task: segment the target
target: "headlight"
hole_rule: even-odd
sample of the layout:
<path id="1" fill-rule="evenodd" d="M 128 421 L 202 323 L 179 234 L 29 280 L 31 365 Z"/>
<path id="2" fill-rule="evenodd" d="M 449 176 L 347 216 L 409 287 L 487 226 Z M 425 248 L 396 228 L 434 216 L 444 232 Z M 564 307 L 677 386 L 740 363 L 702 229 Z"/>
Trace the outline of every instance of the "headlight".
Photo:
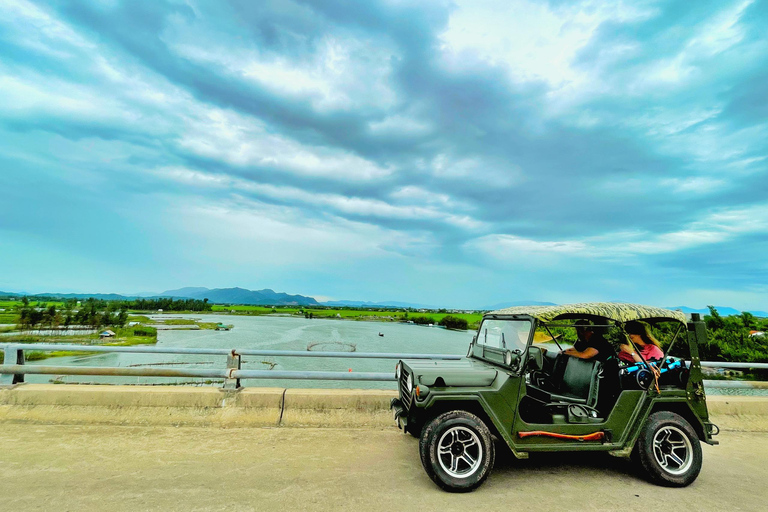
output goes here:
<path id="1" fill-rule="evenodd" d="M 412 373 L 408 375 L 406 382 L 406 386 L 408 390 L 413 390 L 413 386 L 414 382 L 413 381 L 413 375 Z"/>
<path id="2" fill-rule="evenodd" d="M 507 350 L 504 355 L 504 359 L 505 365 L 510 366 L 511 366 L 512 362 L 512 352 L 509 350 Z"/>
<path id="3" fill-rule="evenodd" d="M 396 366 L 395 375 L 397 381 L 399 381 L 401 376 L 401 368 L 399 362 Z"/>

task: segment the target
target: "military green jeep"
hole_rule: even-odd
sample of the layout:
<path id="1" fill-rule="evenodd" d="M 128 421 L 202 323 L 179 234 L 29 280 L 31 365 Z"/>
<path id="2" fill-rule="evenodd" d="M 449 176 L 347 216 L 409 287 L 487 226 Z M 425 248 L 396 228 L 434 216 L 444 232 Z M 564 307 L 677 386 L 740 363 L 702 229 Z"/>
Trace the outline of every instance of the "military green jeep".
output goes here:
<path id="1" fill-rule="evenodd" d="M 687 486 L 697 478 L 702 462 L 700 440 L 713 445 L 718 429 L 709 419 L 697 346 L 706 340 L 705 325 L 695 314 L 689 323 L 682 312 L 628 304 L 594 303 L 557 306 L 514 307 L 485 314 L 463 361 L 401 360 L 395 369 L 400 395 L 391 402 L 398 427 L 420 439 L 420 458 L 429 477 L 443 489 L 456 492 L 470 491 L 480 486 L 493 468 L 496 442 L 504 442 L 517 458 L 527 458 L 530 452 L 577 451 L 603 451 L 631 458 L 651 481 L 666 486 Z M 606 335 L 605 341 L 633 345 L 623 328 L 630 321 L 642 321 L 663 338 L 668 349 L 661 360 L 624 363 L 612 356 L 608 360 L 584 359 L 564 354 L 562 345 L 576 341 L 571 335 L 586 322 Z"/>

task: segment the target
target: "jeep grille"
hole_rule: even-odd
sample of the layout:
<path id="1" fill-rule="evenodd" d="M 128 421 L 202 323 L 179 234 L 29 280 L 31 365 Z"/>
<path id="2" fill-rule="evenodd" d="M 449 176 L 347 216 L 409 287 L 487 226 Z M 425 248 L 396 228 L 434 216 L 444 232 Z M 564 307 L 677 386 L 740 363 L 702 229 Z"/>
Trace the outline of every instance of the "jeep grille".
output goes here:
<path id="1" fill-rule="evenodd" d="M 400 392 L 401 400 L 405 409 L 409 409 L 412 402 L 412 398 L 411 391 L 407 385 L 407 380 L 409 373 L 405 368 L 402 368 L 400 380 L 399 384 L 400 388 Z"/>

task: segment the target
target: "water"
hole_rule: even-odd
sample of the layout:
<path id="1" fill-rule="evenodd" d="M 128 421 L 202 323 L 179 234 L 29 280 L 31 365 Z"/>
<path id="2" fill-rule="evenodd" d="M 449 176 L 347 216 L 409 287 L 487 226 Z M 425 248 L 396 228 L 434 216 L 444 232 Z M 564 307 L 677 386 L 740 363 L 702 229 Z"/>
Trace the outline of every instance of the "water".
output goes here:
<path id="1" fill-rule="evenodd" d="M 265 316 L 204 315 L 204 321 L 235 325 L 231 331 L 198 330 L 194 331 L 167 330 L 158 332 L 158 347 L 287 350 L 306 351 L 309 345 L 313 350 L 332 351 L 351 350 L 353 345 L 357 352 L 430 353 L 465 355 L 474 332 L 450 331 L 445 329 L 392 322 L 374 322 Z M 54 358 L 27 363 L 47 365 L 100 366 L 162 365 L 169 367 L 205 368 L 225 368 L 225 356 L 111 353 L 103 353 L 96 355 Z M 397 360 L 243 356 L 243 369 L 268 369 L 274 363 L 277 370 L 351 371 L 358 372 L 393 372 Z M 332 381 L 248 379 L 243 384 L 250 387 L 358 388 L 395 389 L 395 382 Z M 193 379 L 78 376 L 26 375 L 26 382 L 48 383 L 54 378 L 67 382 L 128 384 L 171 383 L 202 381 Z M 199 314 L 187 318 L 200 318 Z"/>
<path id="2" fill-rule="evenodd" d="M 439 328 L 397 323 L 318 319 L 310 320 L 296 317 L 204 315 L 203 321 L 235 325 L 232 331 L 194 330 L 167 330 L 158 332 L 158 347 L 289 350 L 306 351 L 311 344 L 313 350 L 332 351 L 350 350 L 353 344 L 357 352 L 426 353 L 465 355 L 474 331 L 458 332 Z M 210 356 L 154 354 L 103 353 L 95 355 L 52 358 L 27 364 L 87 366 L 115 366 L 119 367 L 156 365 L 160 367 L 225 368 L 225 356 Z M 347 371 L 351 368 L 354 372 L 393 372 L 397 360 L 244 356 L 243 369 L 267 369 L 275 362 L 274 368 L 280 370 Z M 251 379 L 244 381 L 244 386 L 255 387 L 354 388 L 395 389 L 395 382 L 333 381 L 266 379 Z M 178 379 L 168 378 L 26 375 L 26 382 L 47 383 L 56 378 L 65 382 L 128 384 L 162 384 L 203 382 L 203 379 Z M 735 395 L 768 396 L 768 388 L 752 388 L 739 382 L 713 380 L 705 382 L 708 395 Z M 198 315 L 181 315 L 185 318 L 202 318 Z"/>

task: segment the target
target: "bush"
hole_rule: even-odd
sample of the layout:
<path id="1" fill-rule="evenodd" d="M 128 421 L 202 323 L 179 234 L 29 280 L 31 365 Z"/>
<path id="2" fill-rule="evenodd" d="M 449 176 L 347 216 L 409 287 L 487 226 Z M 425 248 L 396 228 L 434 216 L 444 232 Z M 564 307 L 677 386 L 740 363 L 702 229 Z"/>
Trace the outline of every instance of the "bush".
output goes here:
<path id="1" fill-rule="evenodd" d="M 439 325 L 444 326 L 449 329 L 468 330 L 468 324 L 467 320 L 447 315 L 440 320 Z"/>
<path id="2" fill-rule="evenodd" d="M 135 327 L 128 329 L 128 335 L 139 336 L 151 337 L 157 335 L 157 331 L 155 328 L 147 326 L 135 326 Z"/>
<path id="3" fill-rule="evenodd" d="M 435 320 L 431 317 L 423 316 L 416 316 L 409 319 L 412 321 L 416 324 L 422 325 L 435 324 Z"/>

